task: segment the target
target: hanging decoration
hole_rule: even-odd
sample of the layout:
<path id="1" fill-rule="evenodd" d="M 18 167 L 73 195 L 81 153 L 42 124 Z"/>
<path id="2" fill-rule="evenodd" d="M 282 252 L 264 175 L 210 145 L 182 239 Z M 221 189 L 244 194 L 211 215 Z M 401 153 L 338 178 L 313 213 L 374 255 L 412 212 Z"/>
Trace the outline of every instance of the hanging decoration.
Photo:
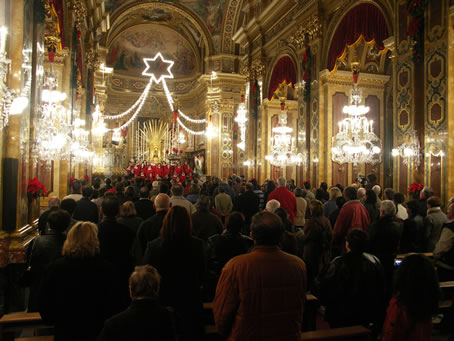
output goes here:
<path id="1" fill-rule="evenodd" d="M 408 18 L 408 25 L 407 32 L 412 42 L 413 58 L 414 62 L 423 62 L 424 58 L 424 14 L 427 7 L 429 3 L 429 0 L 407 0 L 407 11 L 406 15 Z"/>
<path id="2" fill-rule="evenodd" d="M 403 159 L 403 163 L 406 164 L 413 162 L 416 167 L 420 166 L 422 151 L 416 132 L 417 131 L 413 131 L 409 137 L 407 142 L 403 143 L 396 148 L 392 149 L 392 156 L 396 157 L 399 156 Z"/>
<path id="3" fill-rule="evenodd" d="M 195 135 L 206 135 L 206 130 L 196 131 L 189 128 L 182 122 L 181 118 L 186 121 L 193 124 L 207 124 L 207 119 L 193 119 L 184 114 L 180 109 L 174 110 L 174 101 L 167 86 L 166 79 L 172 79 L 173 75 L 171 69 L 174 64 L 173 61 L 164 59 L 164 58 L 159 51 L 153 58 L 144 58 L 143 60 L 146 66 L 145 70 L 141 74 L 150 77 L 149 82 L 136 102 L 128 109 L 120 114 L 112 115 L 105 115 L 103 119 L 110 120 L 117 120 L 125 117 L 134 112 L 130 118 L 125 123 L 118 127 L 109 129 L 106 130 L 115 132 L 123 130 L 129 126 L 135 119 L 141 111 L 150 93 L 153 82 L 157 84 L 161 83 L 165 93 L 170 108 L 176 117 L 174 121 L 178 129 L 183 128 L 188 134 Z"/>
<path id="4" fill-rule="evenodd" d="M 302 67 L 303 73 L 304 95 L 304 101 L 306 102 L 310 102 L 310 98 L 311 86 L 312 76 L 311 72 L 312 68 L 312 56 L 311 52 L 310 45 L 306 45 L 306 48 L 303 55 L 303 60 Z"/>
<path id="5" fill-rule="evenodd" d="M 246 122 L 248 121 L 247 114 L 248 113 L 246 107 L 245 100 L 245 96 L 243 93 L 241 96 L 241 103 L 238 108 L 237 112 L 234 119 L 235 123 L 238 125 L 240 134 L 240 142 L 236 145 L 243 151 L 244 151 L 246 147 Z M 234 129 L 235 131 L 235 127 L 234 125 Z"/>
<path id="6" fill-rule="evenodd" d="M 376 164 L 381 162 L 381 153 L 382 143 L 381 139 L 376 136 L 373 129 L 373 121 L 366 118 L 365 116 L 369 111 L 369 107 L 360 104 L 362 100 L 362 92 L 357 86 L 359 70 L 359 63 L 352 63 L 353 75 L 353 87 L 350 92 L 350 97 L 351 105 L 343 107 L 343 112 L 349 116 L 339 123 L 339 131 L 336 135 L 332 137 L 332 146 L 331 150 L 332 156 L 332 161 L 340 164 L 347 163 L 352 163 L 355 165 L 361 163 Z"/>
<path id="7" fill-rule="evenodd" d="M 270 153 L 264 157 L 272 166 L 282 167 L 305 164 L 307 163 L 307 159 L 304 154 L 300 153 L 296 154 L 295 139 L 291 136 L 293 129 L 287 126 L 287 114 L 285 110 L 285 97 L 280 97 L 281 105 L 281 111 L 279 115 L 279 122 L 278 126 L 273 128 L 272 130 L 274 134 L 272 144 L 270 148 Z"/>

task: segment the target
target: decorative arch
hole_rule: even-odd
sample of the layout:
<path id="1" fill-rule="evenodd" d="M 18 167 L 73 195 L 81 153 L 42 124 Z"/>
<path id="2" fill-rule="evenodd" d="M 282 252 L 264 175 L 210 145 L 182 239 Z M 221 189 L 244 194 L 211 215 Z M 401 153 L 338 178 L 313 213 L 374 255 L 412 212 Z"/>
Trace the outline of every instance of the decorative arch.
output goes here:
<path id="1" fill-rule="evenodd" d="M 339 20 L 333 20 L 334 24 L 333 28 L 327 31 L 332 33 L 327 40 L 330 43 L 325 45 L 326 54 L 323 63 L 331 72 L 335 67 L 336 60 L 344 54 L 347 45 L 352 45 L 356 42 L 363 36 L 366 42 L 375 41 L 376 45 L 379 50 L 384 49 L 383 40 L 391 36 L 393 31 L 390 19 L 386 10 L 379 3 L 368 1 L 357 3 L 348 7 L 338 9 L 336 13 L 347 13 Z"/>
<path id="2" fill-rule="evenodd" d="M 136 19 L 136 16 L 130 14 L 142 10 L 152 10 L 156 9 L 180 14 L 184 19 L 189 21 L 197 31 L 200 34 L 202 43 L 205 50 L 206 56 L 211 56 L 214 52 L 213 42 L 206 26 L 201 20 L 196 13 L 195 13 L 190 9 L 180 4 L 176 3 L 150 2 L 146 0 L 140 0 L 127 3 L 119 7 L 114 13 L 110 21 L 111 23 L 111 28 L 105 38 L 105 46 L 108 47 L 119 33 L 127 27 L 127 25 Z"/>
<path id="3" fill-rule="evenodd" d="M 297 67 L 295 61 L 295 59 L 288 54 L 278 56 L 272 68 L 272 72 L 270 74 L 268 90 L 268 98 L 270 101 L 275 91 L 283 81 L 294 84 L 298 81 Z"/>

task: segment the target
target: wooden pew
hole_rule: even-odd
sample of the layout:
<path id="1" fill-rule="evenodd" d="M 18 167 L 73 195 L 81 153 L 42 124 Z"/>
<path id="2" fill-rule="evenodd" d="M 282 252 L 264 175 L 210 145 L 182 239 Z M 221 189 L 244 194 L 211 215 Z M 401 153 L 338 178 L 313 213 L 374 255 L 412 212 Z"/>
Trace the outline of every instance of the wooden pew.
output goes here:
<path id="1" fill-rule="evenodd" d="M 433 257 L 433 253 L 431 252 L 427 253 L 410 253 L 400 254 L 396 255 L 396 258 L 399 259 L 403 259 L 409 255 L 414 254 L 420 254 L 425 256 L 431 258 Z"/>
<path id="2" fill-rule="evenodd" d="M 16 338 L 15 341 L 52 341 L 54 340 L 54 336 L 52 335 L 50 336 L 35 336 L 19 338 Z"/>
<path id="3" fill-rule="evenodd" d="M 440 288 L 454 288 L 454 281 L 447 281 L 445 282 L 440 282 Z"/>
<path id="4" fill-rule="evenodd" d="M 301 333 L 301 340 L 307 341 L 322 340 L 365 340 L 365 341 L 370 339 L 371 331 L 363 326 L 351 326 L 353 327 L 335 328 L 307 332 Z"/>
<path id="5" fill-rule="evenodd" d="M 19 313 L 5 314 L 0 320 L 0 341 L 5 339 L 9 340 L 13 340 L 15 332 L 25 329 L 31 329 L 52 328 L 52 326 L 45 324 L 41 317 L 39 313 L 35 312 L 36 313 Z M 47 341 L 52 339 L 46 338 L 48 339 L 35 339 L 38 341 Z"/>

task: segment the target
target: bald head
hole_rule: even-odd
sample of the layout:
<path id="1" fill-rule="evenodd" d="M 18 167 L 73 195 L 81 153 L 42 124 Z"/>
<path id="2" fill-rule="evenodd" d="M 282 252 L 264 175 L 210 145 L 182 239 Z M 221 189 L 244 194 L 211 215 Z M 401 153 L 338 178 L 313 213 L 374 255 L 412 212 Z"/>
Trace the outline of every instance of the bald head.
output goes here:
<path id="1" fill-rule="evenodd" d="M 360 200 L 364 198 L 366 194 L 366 189 L 362 187 L 358 189 L 357 194 L 357 199 Z"/>
<path id="2" fill-rule="evenodd" d="M 161 193 L 157 195 L 154 201 L 155 207 L 156 207 L 156 211 L 160 211 L 169 209 L 170 203 L 170 199 L 168 195 L 163 193 Z"/>
<path id="3" fill-rule="evenodd" d="M 54 196 L 53 196 L 48 199 L 48 207 L 50 208 L 55 207 L 59 207 L 60 205 L 60 199 L 58 197 Z"/>

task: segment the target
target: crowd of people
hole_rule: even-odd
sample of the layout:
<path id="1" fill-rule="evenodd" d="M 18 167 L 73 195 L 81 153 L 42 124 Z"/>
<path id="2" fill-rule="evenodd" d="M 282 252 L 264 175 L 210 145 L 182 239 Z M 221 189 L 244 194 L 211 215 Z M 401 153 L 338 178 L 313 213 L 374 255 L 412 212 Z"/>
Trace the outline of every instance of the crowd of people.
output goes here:
<path id="1" fill-rule="evenodd" d="M 373 174 L 368 177 L 369 183 L 357 182 L 346 188 L 339 185 L 329 188 L 325 182 L 313 191 L 308 181 L 299 187 L 284 178 L 266 181 L 261 186 L 254 180 L 232 175 L 226 182 L 216 178 L 202 179 L 196 174 L 182 182 L 177 179 L 154 181 L 131 174 L 115 181 L 94 179 L 92 183 L 76 180 L 71 183 L 71 194 L 61 200 L 55 197 L 49 198 L 49 208 L 41 214 L 39 221 L 40 235 L 28 249 L 28 260 L 33 274 L 28 311 L 39 311 L 45 320 L 55 324 L 55 340 L 111 340 L 144 339 L 146 335 L 160 335 L 159 340 L 204 340 L 203 302 L 212 302 L 217 332 L 231 340 L 298 340 L 302 327 L 304 304 L 307 292 L 312 292 L 326 308 L 324 318 L 332 328 L 361 324 L 370 327 L 374 334 L 386 340 L 430 340 L 432 332 L 432 316 L 438 309 L 439 281 L 454 279 L 454 199 L 450 200 L 446 215 L 442 212 L 440 199 L 434 196 L 430 188 L 423 188 L 418 198 L 405 202 L 405 196 L 390 189 L 382 190 Z M 418 253 L 406 257 L 398 267 L 395 263 L 397 253 Z M 433 252 L 432 260 L 424 256 L 423 252 Z"/>

